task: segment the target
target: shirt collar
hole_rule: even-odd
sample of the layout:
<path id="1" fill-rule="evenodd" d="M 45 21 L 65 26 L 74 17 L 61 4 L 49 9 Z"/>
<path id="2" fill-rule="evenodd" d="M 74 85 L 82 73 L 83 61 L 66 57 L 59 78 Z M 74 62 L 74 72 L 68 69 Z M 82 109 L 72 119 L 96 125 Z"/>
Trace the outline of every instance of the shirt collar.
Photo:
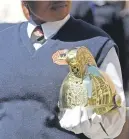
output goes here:
<path id="1" fill-rule="evenodd" d="M 69 13 L 63 20 L 52 22 L 47 22 L 41 25 L 41 26 L 43 30 L 45 39 L 47 39 L 51 37 L 58 32 L 63 25 L 69 20 L 70 16 Z M 28 37 L 30 38 L 32 33 L 36 27 L 37 26 L 33 20 L 31 18 L 28 23 L 27 29 Z"/>

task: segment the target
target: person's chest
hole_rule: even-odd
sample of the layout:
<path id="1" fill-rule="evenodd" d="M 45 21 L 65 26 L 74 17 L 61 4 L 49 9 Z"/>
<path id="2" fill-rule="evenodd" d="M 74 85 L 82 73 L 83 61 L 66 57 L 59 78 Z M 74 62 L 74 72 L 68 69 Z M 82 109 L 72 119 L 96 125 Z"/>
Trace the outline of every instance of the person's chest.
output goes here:
<path id="1" fill-rule="evenodd" d="M 16 44 L 16 42 L 12 41 L 12 43 L 8 43 L 3 47 L 0 48 L 0 98 L 6 98 L 19 99 L 23 98 L 28 99 L 35 99 L 33 100 L 40 98 L 42 102 L 44 100 L 48 102 L 46 102 L 52 109 L 57 105 L 59 97 L 60 88 L 63 81 L 69 71 L 69 69 L 68 65 L 63 65 L 63 61 L 58 61 L 59 56 L 62 56 L 63 56 L 62 50 L 70 49 L 74 47 L 85 46 L 87 46 L 91 51 L 91 52 L 95 58 L 100 47 L 98 47 L 95 52 L 92 48 L 93 47 L 94 49 L 94 44 L 92 40 L 88 40 L 76 42 L 63 42 L 56 40 L 48 40 L 42 47 L 37 50 L 31 49 L 34 47 L 27 43 L 27 47 L 21 43 Z M 102 45 L 104 41 L 102 41 L 102 44 L 100 42 L 99 46 Z M 54 63 L 53 60 L 57 62 Z M 60 55 L 60 51 L 61 51 L 61 55 Z"/>
<path id="2" fill-rule="evenodd" d="M 52 61 L 56 59 L 53 58 L 54 53 L 56 55 L 58 50 L 62 48 L 56 47 L 56 45 L 52 44 L 52 46 L 46 46 L 46 45 L 42 47 L 36 51 L 32 53 L 26 48 L 24 46 L 20 46 L 14 49 L 12 49 L 8 47 L 8 50 L 6 47 L 2 49 L 1 48 L 0 61 L 0 67 L 1 65 L 0 72 L 0 98 L 10 98 L 14 99 L 18 98 L 19 99 L 23 98 L 30 99 L 36 99 L 40 98 L 42 100 L 46 100 L 49 105 L 53 107 L 58 104 L 58 100 L 60 89 L 60 87 L 63 81 L 63 80 L 68 73 L 69 71 L 68 67 L 69 66 L 65 65 L 56 64 Z"/>

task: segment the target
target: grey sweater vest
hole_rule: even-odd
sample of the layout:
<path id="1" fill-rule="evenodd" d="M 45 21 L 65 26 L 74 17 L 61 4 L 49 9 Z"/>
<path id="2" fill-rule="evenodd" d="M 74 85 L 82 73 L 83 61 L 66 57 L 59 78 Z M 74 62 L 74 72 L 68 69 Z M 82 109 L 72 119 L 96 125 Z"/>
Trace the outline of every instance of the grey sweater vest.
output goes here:
<path id="1" fill-rule="evenodd" d="M 87 138 L 82 135 L 76 135 L 63 129 L 59 126 L 59 122 L 57 117 L 58 113 L 57 105 L 59 96 L 59 92 L 61 84 L 64 78 L 67 74 L 69 70 L 67 66 L 61 66 L 54 64 L 52 60 L 52 56 L 57 50 L 64 49 L 70 49 L 73 47 L 82 46 L 86 46 L 91 52 L 96 60 L 98 66 L 100 66 L 108 52 L 115 44 L 109 39 L 105 37 L 97 37 L 86 40 L 75 42 L 64 42 L 57 40 L 48 39 L 42 47 L 36 51 L 34 49 L 27 35 L 26 29 L 27 27 L 27 23 L 21 23 L 23 24 L 14 25 L 7 29 L 3 30 L 0 34 L 0 139 L 82 139 Z"/>

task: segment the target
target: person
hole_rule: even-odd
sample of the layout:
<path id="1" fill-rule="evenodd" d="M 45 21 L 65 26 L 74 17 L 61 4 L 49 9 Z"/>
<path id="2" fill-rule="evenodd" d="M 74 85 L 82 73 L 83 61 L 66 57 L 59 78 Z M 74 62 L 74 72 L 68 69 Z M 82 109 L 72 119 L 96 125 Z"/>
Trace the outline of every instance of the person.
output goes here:
<path id="1" fill-rule="evenodd" d="M 126 0 L 125 3 L 125 5 L 124 6 L 120 12 L 120 17 L 122 18 L 123 24 L 125 35 L 125 40 L 126 48 L 127 60 L 126 64 L 127 63 L 126 69 L 127 82 L 129 80 L 129 76 L 127 76 L 128 75 L 127 72 L 128 74 L 129 65 L 128 61 L 129 57 L 128 54 L 129 56 L 129 31 L 128 27 L 129 19 L 129 1 Z M 125 91 L 128 92 L 128 91 L 129 90 Z M 127 89 L 129 89 L 128 87 Z"/>
<path id="2" fill-rule="evenodd" d="M 127 91 L 128 89 L 128 80 L 129 78 L 127 72 L 128 74 L 128 52 L 127 54 L 128 48 L 126 44 L 128 44 L 128 42 L 126 38 L 128 38 L 126 34 L 127 30 L 126 23 L 127 25 L 128 26 L 127 20 L 128 20 L 127 18 L 123 21 L 120 15 L 121 8 L 122 9 L 123 9 L 125 1 L 106 1 L 102 0 L 104 1 L 89 1 L 74 1 L 73 4 L 71 11 L 71 13 L 73 17 L 78 19 L 82 19 L 82 20 L 99 27 L 102 29 L 111 36 L 111 37 L 117 45 L 119 49 L 119 58 L 122 71 L 123 83 L 124 91 Z M 125 10 L 124 9 L 122 13 L 124 13 Z M 128 5 L 127 3 L 126 5 Z M 125 9 L 127 9 L 126 7 Z M 117 33 L 116 31 L 117 29 Z"/>
<path id="3" fill-rule="evenodd" d="M 89 1 L 72 1 L 72 6 L 70 12 L 71 15 L 76 19 L 82 19 L 82 20 L 87 22 L 91 24 L 94 24 L 94 17 L 93 12 L 91 8 L 91 2 Z"/>
<path id="4" fill-rule="evenodd" d="M 23 2 L 21 5 L 23 13 L 26 19 L 29 20 L 30 19 L 30 15 L 29 11 Z"/>
<path id="5" fill-rule="evenodd" d="M 0 112 L 0 139 L 54 139 L 86 139 L 88 138 L 95 139 L 114 138 L 121 133 L 125 120 L 125 99 L 123 90 L 120 66 L 117 54 L 117 47 L 108 35 L 100 29 L 81 20 L 74 19 L 70 14 L 71 1 L 23 1 L 24 7 L 29 10 L 30 18 L 28 21 L 11 26 L 10 25 L 1 31 L 0 32 L 0 62 L 1 66 L 0 71 L 0 105 L 1 103 Z M 84 45 L 92 54 L 96 61 L 98 67 L 109 76 L 112 80 L 116 89 L 116 91 L 120 96 L 122 101 L 121 106 L 114 109 L 104 115 L 98 115 L 94 112 L 88 113 L 87 110 L 82 107 L 78 106 L 70 110 L 66 109 L 62 118 L 59 119 L 60 112 L 58 106 L 60 88 L 63 80 L 68 73 L 68 66 L 64 64 L 64 60 L 58 58 L 65 55 L 67 50 Z"/>
<path id="6" fill-rule="evenodd" d="M 105 4 L 101 6 L 95 5 L 92 11 L 94 11 L 94 21 L 95 25 L 101 28 L 102 29 L 111 36 L 111 37 L 117 45 L 119 49 L 119 58 L 122 71 L 123 82 L 124 90 L 127 91 L 128 89 L 128 80 L 129 78 L 127 72 L 128 74 L 128 57 L 127 48 L 128 48 L 126 44 L 127 44 L 126 39 L 126 30 L 124 28 L 124 23 L 120 15 L 120 12 L 124 6 L 124 1 L 107 1 L 109 2 L 105 2 Z M 117 29 L 117 33 L 116 31 Z"/>

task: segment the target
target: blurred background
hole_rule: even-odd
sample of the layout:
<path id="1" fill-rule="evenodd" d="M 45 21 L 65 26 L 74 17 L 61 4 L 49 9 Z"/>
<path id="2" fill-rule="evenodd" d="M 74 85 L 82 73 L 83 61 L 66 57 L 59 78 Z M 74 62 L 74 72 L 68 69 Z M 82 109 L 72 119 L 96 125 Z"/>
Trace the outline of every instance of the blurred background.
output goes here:
<path id="1" fill-rule="evenodd" d="M 24 21 L 26 20 L 22 11 L 21 2 L 21 0 L 1 0 L 0 3 L 0 23 L 7 22 L 15 23 L 17 22 Z"/>
<path id="2" fill-rule="evenodd" d="M 115 1 L 103 1 L 105 0 L 97 1 L 77 1 L 77 0 L 72 2 L 72 4 L 71 15 L 78 19 L 81 19 L 85 21 L 101 28 L 110 35 L 117 45 L 118 45 L 119 49 L 119 56 L 122 72 L 123 78 L 123 82 L 125 93 L 126 98 L 127 106 L 129 106 L 129 1 L 119 1 L 121 0 Z M 0 23 L 14 23 L 23 22 L 29 19 L 29 14 L 25 7 L 21 4 L 21 0 L 6 0 L 0 2 Z M 129 139 L 129 111 L 127 114 L 127 121 L 120 136 L 116 139 Z"/>

